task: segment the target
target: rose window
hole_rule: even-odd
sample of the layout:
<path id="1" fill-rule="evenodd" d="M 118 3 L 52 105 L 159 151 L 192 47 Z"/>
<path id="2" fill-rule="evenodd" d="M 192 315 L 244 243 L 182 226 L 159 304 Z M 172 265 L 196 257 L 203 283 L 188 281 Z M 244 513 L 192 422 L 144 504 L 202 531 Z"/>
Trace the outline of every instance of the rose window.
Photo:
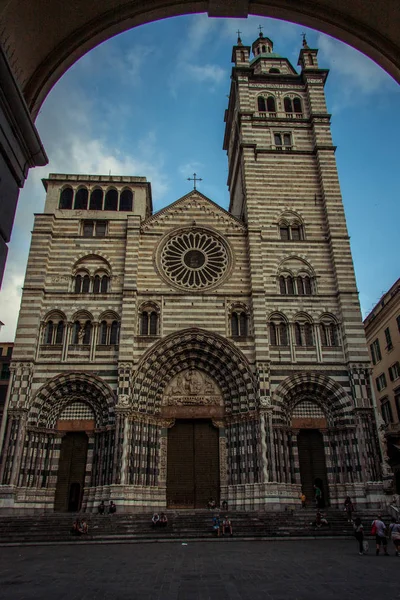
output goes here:
<path id="1" fill-rule="evenodd" d="M 162 249 L 160 257 L 162 269 L 165 275 L 176 285 L 194 290 L 206 288 L 214 285 L 220 281 L 227 271 L 229 263 L 228 251 L 223 242 L 211 232 L 200 230 L 192 230 L 180 233 L 168 240 Z"/>

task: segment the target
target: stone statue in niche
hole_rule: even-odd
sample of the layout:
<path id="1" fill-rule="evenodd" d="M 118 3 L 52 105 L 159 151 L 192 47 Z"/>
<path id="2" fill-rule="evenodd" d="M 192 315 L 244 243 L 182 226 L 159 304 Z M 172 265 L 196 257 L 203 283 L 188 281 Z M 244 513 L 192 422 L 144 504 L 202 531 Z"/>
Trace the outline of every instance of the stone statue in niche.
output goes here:
<path id="1" fill-rule="evenodd" d="M 184 371 L 175 376 L 172 380 L 166 387 L 164 395 L 163 404 L 170 405 L 199 405 L 222 404 L 222 398 L 221 393 L 212 379 L 202 372 L 196 369 L 192 368 Z"/>

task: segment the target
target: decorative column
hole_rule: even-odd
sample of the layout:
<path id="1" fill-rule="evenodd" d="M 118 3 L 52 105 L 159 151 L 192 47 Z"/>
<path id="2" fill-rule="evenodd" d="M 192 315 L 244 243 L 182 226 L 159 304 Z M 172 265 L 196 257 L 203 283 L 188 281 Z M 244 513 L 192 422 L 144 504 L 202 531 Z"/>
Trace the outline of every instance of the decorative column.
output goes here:
<path id="1" fill-rule="evenodd" d="M 115 408 L 116 419 L 115 436 L 115 445 L 113 467 L 112 483 L 126 485 L 128 480 L 128 454 L 130 445 L 131 423 L 130 416 L 131 410 L 129 397 L 122 393 L 118 398 L 118 403 Z"/>

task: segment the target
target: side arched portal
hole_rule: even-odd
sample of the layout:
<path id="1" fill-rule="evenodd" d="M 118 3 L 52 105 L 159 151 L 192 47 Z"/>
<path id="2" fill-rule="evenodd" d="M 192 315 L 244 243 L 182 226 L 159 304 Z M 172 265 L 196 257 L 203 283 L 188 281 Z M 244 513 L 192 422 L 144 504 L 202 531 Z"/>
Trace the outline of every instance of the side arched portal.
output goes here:
<path id="1" fill-rule="evenodd" d="M 1 483 L 5 485 L 15 485 L 23 489 L 27 504 L 35 502 L 34 498 L 40 498 L 40 507 L 62 511 L 76 511 L 86 506 L 88 489 L 92 487 L 109 485 L 112 481 L 114 455 L 115 407 L 114 394 L 107 384 L 96 376 L 78 372 L 60 375 L 49 381 L 40 388 L 33 398 L 28 412 L 22 414 L 16 407 L 10 410 L 7 427 L 7 454 L 2 464 Z M 23 444 L 23 453 L 18 450 L 18 444 Z"/>

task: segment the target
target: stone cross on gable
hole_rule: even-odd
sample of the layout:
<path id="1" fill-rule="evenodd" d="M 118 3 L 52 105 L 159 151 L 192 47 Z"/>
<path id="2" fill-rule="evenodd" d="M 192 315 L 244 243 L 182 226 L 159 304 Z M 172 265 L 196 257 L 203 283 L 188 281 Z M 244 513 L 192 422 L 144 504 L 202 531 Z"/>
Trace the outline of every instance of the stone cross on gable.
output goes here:
<path id="1" fill-rule="evenodd" d="M 197 178 L 197 174 L 195 172 L 193 175 L 193 178 L 188 178 L 188 181 L 193 181 L 193 189 L 196 190 L 196 182 L 202 181 L 202 178 Z"/>

